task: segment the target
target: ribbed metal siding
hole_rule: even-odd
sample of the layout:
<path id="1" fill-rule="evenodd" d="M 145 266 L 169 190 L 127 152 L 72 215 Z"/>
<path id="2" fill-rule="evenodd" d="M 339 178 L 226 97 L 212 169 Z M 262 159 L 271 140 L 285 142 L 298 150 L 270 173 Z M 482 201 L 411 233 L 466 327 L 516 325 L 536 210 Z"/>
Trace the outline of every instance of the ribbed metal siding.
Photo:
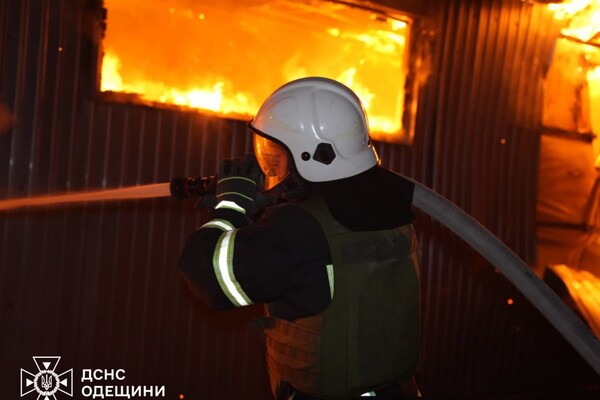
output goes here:
<path id="1" fill-rule="evenodd" d="M 420 133 L 428 137 L 432 156 L 428 173 L 420 173 L 429 185 L 462 207 L 495 233 L 526 260 L 532 261 L 535 256 L 534 206 L 536 197 L 538 137 L 542 81 L 545 65 L 549 61 L 556 29 L 550 15 L 542 6 L 518 1 L 446 1 L 440 15 L 431 101 L 430 114 L 421 117 L 433 128 Z M 425 354 L 421 382 L 434 395 L 486 397 L 495 394 L 532 390 L 540 391 L 553 385 L 551 381 L 572 383 L 581 363 L 547 323 L 516 290 L 469 248 L 435 223 L 429 225 L 426 220 L 424 227 L 424 316 L 423 327 Z"/>
<path id="2" fill-rule="evenodd" d="M 81 369 L 88 368 L 126 369 L 126 380 L 99 384 L 166 386 L 168 399 L 184 394 L 187 398 L 223 399 L 239 397 L 240 393 L 253 393 L 262 398 L 269 394 L 259 333 L 249 329 L 246 323 L 260 313 L 260 307 L 220 315 L 203 308 L 184 284 L 175 267 L 184 239 L 197 226 L 193 202 L 158 199 L 55 207 L 0 215 L 0 379 L 5 395 L 15 399 L 19 394 L 19 367 L 35 372 L 32 355 L 62 355 L 60 370 L 75 368 L 75 398 L 81 398 Z M 95 2 L 14 0 L 0 3 L 0 100 L 13 111 L 18 120 L 10 132 L 0 136 L 0 198 L 165 182 L 178 175 L 214 173 L 219 159 L 250 150 L 244 124 L 193 113 L 185 113 L 101 102 L 94 98 L 96 49 L 89 20 L 100 23 L 99 10 Z"/>
<path id="3" fill-rule="evenodd" d="M 210 312 L 193 297 L 174 268 L 184 238 L 195 228 L 197 217 L 192 203 L 160 199 L 66 206 L 0 215 L 0 380 L 5 393 L 18 396 L 18 367 L 33 370 L 32 355 L 63 355 L 63 368 L 125 368 L 129 385 L 166 385 L 168 397 L 219 399 L 266 397 L 268 389 L 259 334 L 247 328 L 247 322 L 260 313 L 259 306 L 220 314 Z M 162 182 L 179 175 L 214 174 L 219 158 L 241 155 L 250 148 L 244 124 L 199 114 L 104 102 L 95 97 L 96 48 L 88 21 L 100 23 L 98 6 L 92 1 L 6 0 L 0 3 L 0 99 L 14 111 L 18 121 L 10 132 L 0 136 L 0 198 Z M 548 14 L 528 3 L 498 0 L 465 2 L 448 0 L 431 9 L 436 28 L 432 75 L 421 96 L 414 146 L 377 145 L 385 165 L 415 178 L 442 193 L 476 217 L 527 260 L 533 260 L 535 251 L 534 220 L 541 80 L 555 33 Z M 568 382 L 583 370 L 579 359 L 515 290 L 460 240 L 422 214 L 417 219 L 423 254 L 423 364 L 419 379 L 425 394 L 439 398 L 490 396 L 541 387 L 556 376 Z M 507 307 L 506 298 L 514 298 L 515 306 Z"/>
<path id="4" fill-rule="evenodd" d="M 418 180 L 439 192 L 468 212 L 499 237 L 526 261 L 533 262 L 536 256 L 535 217 L 537 170 L 543 79 L 558 31 L 550 13 L 543 5 L 517 1 L 482 0 L 478 1 L 444 1 L 433 15 L 437 16 L 433 60 L 433 72 L 420 100 L 417 132 L 413 147 L 396 147 L 379 144 L 379 151 L 385 164 Z M 595 380 L 594 375 L 549 324 L 513 286 L 469 247 L 437 223 L 419 214 L 416 225 L 421 234 L 423 302 L 423 364 L 418 378 L 427 395 L 455 398 L 472 397 L 479 398 L 526 391 L 539 393 L 561 384 L 573 385 L 578 381 Z"/>

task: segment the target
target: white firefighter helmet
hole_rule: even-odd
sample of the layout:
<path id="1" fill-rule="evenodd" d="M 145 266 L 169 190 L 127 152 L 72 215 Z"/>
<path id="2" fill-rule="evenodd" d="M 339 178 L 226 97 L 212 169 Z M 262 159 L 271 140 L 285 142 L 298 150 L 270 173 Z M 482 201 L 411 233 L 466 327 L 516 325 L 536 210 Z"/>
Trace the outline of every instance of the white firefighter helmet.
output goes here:
<path id="1" fill-rule="evenodd" d="M 352 90 L 337 81 L 320 77 L 310 77 L 292 81 L 279 88 L 263 103 L 256 116 L 248 125 L 255 137 L 254 144 L 256 157 L 267 177 L 266 188 L 272 187 L 284 178 L 289 170 L 288 153 L 299 175 L 309 182 L 323 182 L 336 180 L 356 175 L 376 165 L 379 161 L 377 154 L 370 141 L 366 114 L 360 100 Z"/>

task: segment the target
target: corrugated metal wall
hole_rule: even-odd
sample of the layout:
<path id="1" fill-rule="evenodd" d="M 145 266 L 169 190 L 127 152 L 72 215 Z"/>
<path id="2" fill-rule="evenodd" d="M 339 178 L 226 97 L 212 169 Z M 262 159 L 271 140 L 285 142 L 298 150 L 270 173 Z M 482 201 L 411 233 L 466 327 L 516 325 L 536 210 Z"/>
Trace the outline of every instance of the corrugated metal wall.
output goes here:
<path id="1" fill-rule="evenodd" d="M 412 159 L 411 174 L 460 206 L 493 232 L 527 261 L 535 260 L 535 214 L 539 129 L 542 101 L 543 77 L 551 57 L 556 30 L 551 16 L 544 6 L 518 1 L 453 1 L 443 2 L 437 27 L 434 71 L 420 124 L 431 124 L 419 130 L 418 141 L 413 149 L 408 149 L 406 156 L 425 157 L 429 159 Z M 460 398 L 462 393 L 479 398 L 501 393 L 542 390 L 553 386 L 552 379 L 568 386 L 578 374 L 567 369 L 580 364 L 563 341 L 520 293 L 466 245 L 438 225 L 425 219 L 422 226 L 424 305 L 423 335 L 426 349 L 421 378 L 422 386 L 433 389 L 433 394 Z"/>
<path id="2" fill-rule="evenodd" d="M 208 399 L 269 398 L 260 335 L 246 326 L 261 311 L 259 306 L 220 314 L 209 311 L 193 297 L 174 267 L 185 237 L 195 228 L 197 216 L 192 203 L 163 199 L 81 204 L 0 214 L 0 387 L 14 399 L 19 391 L 19 367 L 35 372 L 32 355 L 62 355 L 61 369 L 74 368 L 76 398 L 81 396 L 80 370 L 88 368 L 126 369 L 126 380 L 111 384 L 166 386 L 167 398 Z M 97 38 L 101 21 L 98 0 L 3 0 L 0 4 L 0 99 L 15 115 L 14 127 L 0 135 L 0 198 L 7 198 L 164 182 L 175 176 L 213 174 L 220 158 L 242 155 L 250 146 L 244 123 L 204 115 L 101 101 L 96 92 Z M 459 1 L 445 0 L 430 8 L 435 30 L 431 76 L 420 97 L 415 142 L 411 147 L 377 144 L 385 165 L 433 187 L 477 218 L 529 262 L 535 260 L 535 198 L 542 78 L 550 58 L 556 30 L 544 8 L 516 0 Z M 417 221 L 423 254 L 423 366 L 418 378 L 425 394 L 434 398 L 491 397 L 513 392 L 536 391 L 589 380 L 590 372 L 579 357 L 513 287 L 465 244 L 435 222 L 420 214 Z"/>

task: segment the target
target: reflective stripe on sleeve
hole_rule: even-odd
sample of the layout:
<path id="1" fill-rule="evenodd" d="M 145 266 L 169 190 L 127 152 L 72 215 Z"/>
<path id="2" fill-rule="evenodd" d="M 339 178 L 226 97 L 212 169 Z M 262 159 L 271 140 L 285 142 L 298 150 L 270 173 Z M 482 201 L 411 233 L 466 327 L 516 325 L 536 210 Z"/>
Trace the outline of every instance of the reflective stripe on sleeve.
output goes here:
<path id="1" fill-rule="evenodd" d="M 243 290 L 235 277 L 233 269 L 233 255 L 236 230 L 232 230 L 222 234 L 216 245 L 213 257 L 213 268 L 218 281 L 221 288 L 230 301 L 237 307 L 245 306 L 253 303 Z"/>
<path id="2" fill-rule="evenodd" d="M 254 199 L 253 198 L 241 193 L 237 192 L 225 192 L 216 197 L 222 197 L 228 195 L 234 195 L 239 196 L 245 199 L 250 201 L 254 201 Z"/>
<path id="3" fill-rule="evenodd" d="M 233 201 L 223 200 L 218 203 L 215 207 L 215 209 L 225 208 L 227 209 L 231 209 L 239 212 L 243 214 L 247 214 L 246 213 L 245 209 L 234 202 Z"/>
<path id="4" fill-rule="evenodd" d="M 235 227 L 228 221 L 221 219 L 215 219 L 207 222 L 200 227 L 200 229 L 205 228 L 215 228 L 219 229 L 223 231 L 231 231 L 235 229 Z"/>
<path id="5" fill-rule="evenodd" d="M 333 299 L 334 295 L 334 272 L 333 265 L 331 264 L 327 264 L 329 265 L 326 265 L 328 279 L 331 299 Z"/>

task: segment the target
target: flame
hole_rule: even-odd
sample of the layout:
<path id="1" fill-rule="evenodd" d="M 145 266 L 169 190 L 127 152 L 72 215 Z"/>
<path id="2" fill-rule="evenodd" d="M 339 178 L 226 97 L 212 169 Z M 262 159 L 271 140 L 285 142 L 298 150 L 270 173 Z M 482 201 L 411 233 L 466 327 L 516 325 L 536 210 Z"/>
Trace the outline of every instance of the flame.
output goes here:
<path id="1" fill-rule="evenodd" d="M 600 131 L 600 66 L 595 67 L 595 68 L 588 70 L 587 75 L 588 89 L 590 101 L 590 121 L 592 130 L 597 136 Z M 600 143 L 598 143 L 598 139 L 594 139 L 594 146 L 596 150 L 596 156 L 595 165 L 600 168 Z"/>
<path id="2" fill-rule="evenodd" d="M 101 91 L 125 91 L 123 86 L 123 82 L 120 73 L 121 64 L 119 59 L 117 55 L 110 49 L 103 57 L 102 68 L 102 72 Z"/>
<path id="3" fill-rule="evenodd" d="M 600 279 L 593 267 L 585 266 L 578 268 L 574 268 L 567 265 L 557 264 L 549 267 L 564 283 L 573 302 L 577 309 L 597 338 L 600 338 Z"/>
<path id="4" fill-rule="evenodd" d="M 407 71 L 406 60 L 409 26 L 407 21 L 378 14 L 359 8 L 328 1 L 252 0 L 219 2 L 219 6 L 187 0 L 105 0 L 108 13 L 106 37 L 103 43 L 105 51 L 102 64 L 101 90 L 136 94 L 144 102 L 169 104 L 206 110 L 230 117 L 248 119 L 255 115 L 261 104 L 275 88 L 291 80 L 306 76 L 325 76 L 340 81 L 354 90 L 366 109 L 371 130 L 376 135 L 396 135 L 403 130 L 404 88 Z"/>
<path id="5" fill-rule="evenodd" d="M 553 12 L 556 19 L 562 21 L 562 27 L 561 32 L 565 38 L 557 40 L 553 64 L 558 64 L 562 68 L 556 68 L 559 79 L 555 88 L 554 99 L 550 100 L 548 104 L 554 104 L 553 112 L 545 110 L 544 115 L 556 122 L 562 119 L 556 126 L 562 129 L 580 131 L 593 131 L 597 136 L 600 130 L 600 0 L 573 0 L 555 4 L 547 5 Z M 600 143 L 599 139 L 594 139 L 593 144 L 594 150 L 597 154 L 596 165 L 600 168 Z M 555 96 L 561 91 L 568 96 Z"/>
<path id="6" fill-rule="evenodd" d="M 599 84 L 598 87 L 600 87 L 600 66 L 599 66 L 592 69 L 587 72 L 588 81 L 593 82 Z"/>
<path id="7" fill-rule="evenodd" d="M 585 42 L 589 41 L 595 38 L 600 31 L 600 0 L 573 0 L 557 4 L 548 4 L 549 9 L 553 11 L 556 19 L 566 22 L 562 32 L 565 36 L 577 38 Z"/>
<path id="8" fill-rule="evenodd" d="M 136 80 L 124 83 L 120 71 L 122 65 L 118 56 L 113 49 L 108 49 L 103 57 L 101 91 L 109 91 L 139 94 L 142 99 L 152 102 L 166 103 L 224 113 L 251 114 L 257 110 L 256 104 L 252 103 L 249 97 L 241 93 L 236 94 L 231 98 L 227 98 L 224 94 L 225 81 L 216 81 L 212 86 L 198 87 L 191 86 L 187 87 L 169 87 L 163 82 Z"/>
<path id="9" fill-rule="evenodd" d="M 593 0 L 573 0 L 569 1 L 565 1 L 561 3 L 553 3 L 548 5 L 549 9 L 553 11 L 557 19 L 561 20 L 565 20 L 571 18 L 581 11 L 588 7 Z"/>

